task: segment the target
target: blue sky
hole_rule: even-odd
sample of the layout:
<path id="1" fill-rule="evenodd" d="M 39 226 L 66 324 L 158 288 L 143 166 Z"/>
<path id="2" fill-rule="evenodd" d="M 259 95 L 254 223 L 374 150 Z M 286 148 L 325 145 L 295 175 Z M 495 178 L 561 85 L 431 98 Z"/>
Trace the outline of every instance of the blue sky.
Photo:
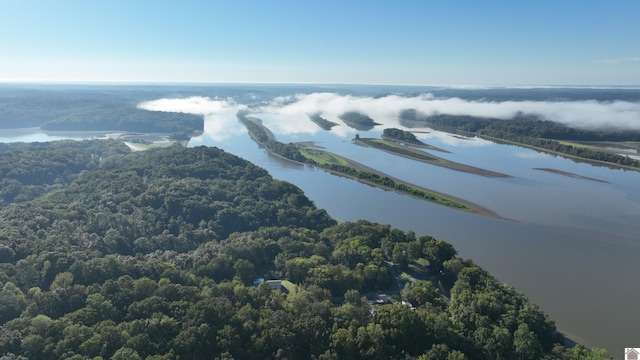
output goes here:
<path id="1" fill-rule="evenodd" d="M 107 1 L 65 0 L 0 0 L 0 81 L 58 81 L 284 83 L 474 85 L 640 85 L 640 1 L 593 0 L 479 1 L 411 1 L 331 1 L 217 1 L 111 0 Z"/>

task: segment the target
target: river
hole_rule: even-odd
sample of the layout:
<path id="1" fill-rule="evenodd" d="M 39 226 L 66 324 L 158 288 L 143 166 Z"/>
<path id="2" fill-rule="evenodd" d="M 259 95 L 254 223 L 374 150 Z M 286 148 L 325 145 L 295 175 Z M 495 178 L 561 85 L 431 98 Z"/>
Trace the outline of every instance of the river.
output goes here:
<path id="1" fill-rule="evenodd" d="M 362 137 L 379 137 L 384 127 L 400 127 L 396 118 L 383 111 L 389 104 L 370 102 L 361 105 L 359 97 L 346 98 L 355 108 L 370 109 L 379 125 L 368 131 L 357 131 L 340 123 L 335 114 L 327 113 L 322 115 L 340 124 L 329 131 L 322 130 L 306 116 L 307 106 L 293 111 L 287 104 L 303 104 L 312 97 L 276 99 L 281 106 L 275 111 L 267 105 L 253 111 L 281 142 L 313 141 L 317 145 L 408 182 L 465 199 L 494 211 L 507 220 L 471 214 L 436 205 L 366 185 L 313 168 L 292 163 L 271 155 L 252 141 L 234 115 L 240 109 L 248 109 L 244 104 L 220 99 L 228 89 L 198 87 L 171 103 L 157 103 L 147 106 L 150 110 L 191 112 L 205 116 L 204 133 L 190 140 L 189 146 L 215 146 L 242 157 L 266 169 L 276 178 L 288 181 L 300 187 L 315 204 L 340 221 L 365 219 L 432 236 L 452 243 L 463 258 L 470 258 L 504 282 L 524 293 L 556 322 L 557 328 L 573 340 L 586 345 L 606 348 L 612 356 L 621 357 L 625 347 L 640 347 L 640 314 L 637 304 L 640 299 L 640 284 L 635 277 L 640 271 L 640 172 L 618 170 L 581 163 L 515 146 L 499 144 L 479 139 L 465 139 L 427 129 L 415 129 L 420 140 L 450 152 L 433 154 L 453 161 L 507 174 L 512 178 L 491 178 L 430 165 L 354 144 L 350 141 L 357 133 Z M 63 134 L 47 135 L 35 128 L 25 131 L 1 130 L 0 142 L 23 141 L 49 141 L 65 138 L 91 138 L 85 135 Z M 248 89 L 233 87 L 233 94 L 243 94 L 242 101 L 265 101 L 266 86 L 252 92 Z M 543 96 L 541 91 L 493 92 L 494 99 L 510 104 L 508 97 Z M 319 94 L 314 99 L 316 106 L 346 99 Z M 638 91 L 622 93 L 627 101 L 636 101 Z M 553 97 L 564 98 L 567 94 L 558 90 L 547 90 Z M 358 96 L 381 89 L 362 87 Z M 188 98 L 201 91 L 210 98 Z M 590 93 L 578 93 L 579 100 L 589 99 Z M 606 92 L 610 98 L 621 91 L 613 89 Z M 277 90 L 281 96 L 291 89 L 285 87 Z M 534 105 L 544 108 L 553 105 L 540 103 Z M 456 105 L 460 107 L 476 104 L 468 102 Z"/>
<path id="2" fill-rule="evenodd" d="M 316 140 L 318 145 L 371 167 L 419 185 L 466 199 L 492 210 L 510 220 L 502 220 L 461 212 L 369 186 L 316 169 L 291 163 L 269 154 L 254 143 L 245 132 L 215 141 L 216 134 L 205 134 L 190 141 L 189 146 L 216 146 L 242 157 L 268 170 L 274 177 L 294 183 L 317 205 L 339 220 L 366 219 L 422 234 L 428 234 L 453 244 L 463 258 L 470 258 L 504 282 L 524 293 L 554 319 L 559 330 L 575 341 L 591 346 L 604 347 L 614 356 L 639 341 L 637 325 L 640 321 L 637 303 L 640 298 L 640 287 L 635 277 L 640 271 L 639 253 L 640 215 L 640 173 L 594 166 L 540 153 L 521 147 L 497 144 L 477 139 L 464 140 L 441 133 L 419 134 L 420 140 L 451 152 L 436 154 L 451 160 L 508 174 L 514 178 L 500 179 L 459 172 L 398 157 L 351 143 L 352 134 L 317 132 L 313 134 L 287 133 L 283 127 L 271 126 L 276 119 L 267 114 L 257 114 L 282 142 Z M 581 176 L 576 178 L 535 168 L 556 169 Z M 359 132 L 361 136 L 378 137 L 382 131 L 377 128 L 368 132 Z"/>

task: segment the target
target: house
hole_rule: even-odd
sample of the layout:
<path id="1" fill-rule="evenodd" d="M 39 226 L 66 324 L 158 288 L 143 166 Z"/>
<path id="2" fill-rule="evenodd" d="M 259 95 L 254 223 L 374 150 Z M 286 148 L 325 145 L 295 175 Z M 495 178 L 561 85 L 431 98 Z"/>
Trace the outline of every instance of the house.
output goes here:
<path id="1" fill-rule="evenodd" d="M 637 348 L 626 348 L 625 351 L 625 360 L 638 360 L 640 357 L 640 350 L 639 352 Z"/>
<path id="2" fill-rule="evenodd" d="M 282 281 L 280 280 L 267 280 L 266 282 L 270 287 L 273 290 L 277 290 L 281 289 L 282 285 Z"/>

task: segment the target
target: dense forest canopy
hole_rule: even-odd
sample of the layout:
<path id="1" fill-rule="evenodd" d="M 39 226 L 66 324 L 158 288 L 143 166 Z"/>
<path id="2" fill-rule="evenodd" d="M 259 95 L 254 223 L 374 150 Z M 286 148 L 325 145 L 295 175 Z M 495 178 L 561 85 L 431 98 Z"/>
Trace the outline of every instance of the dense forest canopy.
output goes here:
<path id="1" fill-rule="evenodd" d="M 602 351 L 590 351 L 581 346 L 568 349 L 561 345 L 563 338 L 539 308 L 468 260 L 460 259 L 452 245 L 437 239 L 365 221 L 338 223 L 318 208 L 294 185 L 273 179 L 265 170 L 216 148 L 168 148 L 128 154 L 111 140 L 12 146 L 0 159 L 0 172 L 23 186 L 40 186 L 39 195 L 16 202 L 10 196 L 0 211 L 0 353 L 3 359 L 486 359 L 604 359 Z M 256 278 L 282 280 L 283 288 L 253 284 Z M 25 172 L 11 173 L 13 167 L 24 168 Z"/>

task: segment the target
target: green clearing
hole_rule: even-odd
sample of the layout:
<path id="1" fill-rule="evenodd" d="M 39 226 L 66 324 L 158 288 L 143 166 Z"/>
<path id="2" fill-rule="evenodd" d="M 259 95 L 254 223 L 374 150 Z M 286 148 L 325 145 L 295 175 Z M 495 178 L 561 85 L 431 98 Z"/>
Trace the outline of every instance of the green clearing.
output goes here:
<path id="1" fill-rule="evenodd" d="M 287 280 L 283 280 L 282 279 L 281 284 L 288 292 L 291 296 L 291 294 L 295 294 L 297 290 L 297 285 Z"/>
<path id="2" fill-rule="evenodd" d="M 346 160 L 336 155 L 329 152 L 318 149 L 311 148 L 305 147 L 299 147 L 300 151 L 305 158 L 310 159 L 321 165 L 327 165 L 331 164 L 347 166 L 350 164 Z"/>
<path id="3" fill-rule="evenodd" d="M 561 144 L 563 145 L 572 146 L 574 147 L 583 148 L 598 149 L 598 147 L 575 142 L 571 141 L 561 140 L 554 140 Z M 553 139 L 547 139 L 549 140 L 553 140 Z"/>

